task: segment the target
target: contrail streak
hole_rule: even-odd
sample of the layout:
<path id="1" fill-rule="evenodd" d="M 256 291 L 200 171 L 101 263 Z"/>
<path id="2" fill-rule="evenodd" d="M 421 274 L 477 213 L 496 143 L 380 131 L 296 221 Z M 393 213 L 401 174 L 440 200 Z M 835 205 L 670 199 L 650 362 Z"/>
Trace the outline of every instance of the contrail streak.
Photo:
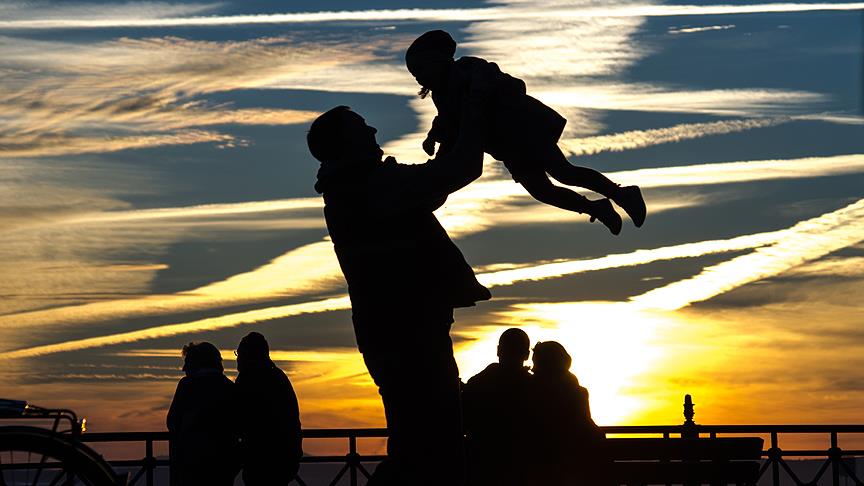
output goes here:
<path id="1" fill-rule="evenodd" d="M 0 21 L 0 28 L 13 29 L 101 28 L 140 27 L 166 27 L 320 23 L 332 22 L 449 21 L 484 21 L 506 19 L 527 19 L 672 16 L 693 15 L 719 15 L 821 11 L 850 11 L 864 9 L 864 3 L 801 4 L 793 3 L 775 3 L 751 5 L 635 5 L 613 7 L 593 7 L 577 9 L 550 9 L 539 12 L 535 10 L 512 8 L 410 9 L 341 11 L 331 11 L 251 15 L 175 17 L 171 18 L 137 18 L 10 20 Z"/>
<path id="2" fill-rule="evenodd" d="M 196 332 L 216 330 L 275 319 L 307 314 L 350 309 L 350 300 L 346 294 L 322 300 L 255 310 L 231 314 L 183 323 L 165 325 L 134 331 L 26 348 L 0 353 L 0 359 L 31 357 L 54 353 L 87 349 Z M 629 254 L 613 255 L 591 260 L 578 260 L 545 264 L 536 267 L 485 273 L 478 276 L 479 281 L 491 287 L 512 285 L 524 281 L 553 278 L 571 274 L 650 263 L 654 261 L 697 256 L 745 249 L 773 243 L 784 235 L 784 231 L 773 232 L 743 236 L 727 240 L 704 241 L 649 250 L 639 250 Z"/>
<path id="3" fill-rule="evenodd" d="M 649 250 L 639 250 L 630 254 L 612 255 L 593 260 L 558 262 L 525 269 L 506 270 L 479 275 L 479 280 L 490 287 L 510 285 L 524 281 L 558 277 L 583 272 L 645 264 L 655 261 L 689 257 L 755 248 L 754 252 L 705 269 L 698 275 L 645 293 L 630 299 L 631 303 L 644 308 L 668 310 L 676 310 L 695 302 L 702 301 L 755 281 L 782 273 L 805 262 L 817 259 L 839 249 L 864 241 L 864 199 L 838 210 L 799 223 L 785 230 L 743 236 L 726 240 L 705 241 Z M 209 331 L 306 314 L 350 309 L 350 299 L 345 295 L 317 301 L 260 309 L 183 323 L 160 326 L 141 330 L 26 348 L 0 353 L 0 359 L 22 358 L 133 342 L 195 332 Z"/>
<path id="4" fill-rule="evenodd" d="M 720 135 L 774 126 L 790 121 L 792 117 L 779 117 L 775 118 L 739 120 L 730 120 L 704 123 L 682 124 L 663 128 L 644 130 L 637 130 L 613 134 L 562 140 L 558 144 L 567 154 L 576 156 L 591 155 L 603 152 L 617 152 L 647 147 L 657 145 L 701 138 L 707 136 Z"/>
<path id="5" fill-rule="evenodd" d="M 785 231 L 786 235 L 772 245 L 757 249 L 753 252 L 704 269 L 700 274 L 645 293 L 629 300 L 640 306 L 653 309 L 676 310 L 696 302 L 703 301 L 749 283 L 780 274 L 803 263 L 821 258 L 835 251 L 864 241 L 864 198 L 839 210 L 797 224 Z"/>
<path id="6" fill-rule="evenodd" d="M 94 348 L 190 333 L 216 330 L 281 318 L 350 308 L 350 301 L 346 295 L 317 301 L 260 309 L 182 323 L 161 326 L 134 331 L 33 347 L 10 351 L 0 354 L 0 359 L 30 357 L 63 352 Z"/>

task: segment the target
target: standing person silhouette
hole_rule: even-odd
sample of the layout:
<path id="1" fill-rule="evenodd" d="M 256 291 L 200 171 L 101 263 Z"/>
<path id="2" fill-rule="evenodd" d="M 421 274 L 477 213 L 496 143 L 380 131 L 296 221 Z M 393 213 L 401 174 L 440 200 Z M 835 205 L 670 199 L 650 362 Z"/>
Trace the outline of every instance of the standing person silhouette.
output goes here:
<path id="1" fill-rule="evenodd" d="M 358 347 L 382 398 L 388 431 L 388 458 L 377 467 L 368 485 L 445 485 L 458 486 L 464 483 L 464 456 L 458 371 L 449 334 L 455 307 L 469 306 L 491 297 L 489 291 L 476 281 L 474 273 L 433 213 L 449 196 L 481 175 L 483 153 L 476 128 L 484 96 L 479 93 L 464 104 L 462 129 L 452 150 L 422 164 L 404 165 L 389 157 L 382 161 L 383 153 L 375 139 L 376 129 L 367 125 L 362 117 L 343 105 L 327 111 L 312 123 L 306 139 L 311 153 L 321 164 L 315 189 L 324 196 L 326 224 L 348 286 L 352 307 L 352 319 Z"/>
<path id="2" fill-rule="evenodd" d="M 646 206 L 638 186 L 621 187 L 599 172 L 590 168 L 571 165 L 557 145 L 566 123 L 565 119 L 551 108 L 527 94 L 525 82 L 502 72 L 497 65 L 480 58 L 467 56 L 454 60 L 456 43 L 446 31 L 434 30 L 423 34 L 412 43 L 405 54 L 407 68 L 421 86 L 420 97 L 425 98 L 430 92 L 438 113 L 422 146 L 429 155 L 435 154 L 435 144 L 440 143 L 438 153 L 449 151 L 459 129 L 460 104 L 469 85 L 470 77 L 482 76 L 488 85 L 489 101 L 487 116 L 481 121 L 485 131 L 484 150 L 504 164 L 516 182 L 520 183 L 538 201 L 567 210 L 589 214 L 591 222 L 598 218 L 615 236 L 621 232 L 622 220 L 609 201 L 614 201 L 624 209 L 637 227 L 641 227 L 646 217 Z M 568 188 L 552 184 L 548 176 L 567 186 L 583 187 L 606 197 L 592 201 Z"/>
<path id="3" fill-rule="evenodd" d="M 591 417 L 588 390 L 580 385 L 577 377 L 568 371 L 573 360 L 560 343 L 553 341 L 537 342 L 533 351 L 533 392 L 534 434 L 532 439 L 534 478 L 536 486 L 569 486 L 576 485 L 595 486 L 602 483 L 603 463 L 599 452 L 601 440 L 604 436 Z"/>
<path id="4" fill-rule="evenodd" d="M 302 454 L 302 440 L 298 401 L 293 388 L 286 374 L 274 364 L 269 355 L 269 346 L 264 336 L 257 332 L 250 332 L 240 342 L 236 351 L 238 375 L 235 381 L 241 413 L 240 420 L 241 447 L 243 459 L 242 475 L 245 486 L 273 486 L 288 485 L 296 476 Z"/>
<path id="5" fill-rule="evenodd" d="M 463 389 L 463 404 L 465 427 L 468 445 L 468 457 L 469 485 L 474 486 L 525 486 L 527 479 L 526 459 L 528 455 L 532 419 L 530 406 L 532 377 L 524 363 L 529 358 L 530 344 L 528 335 L 519 328 L 509 328 L 501 334 L 497 348 L 498 362 L 488 365 L 484 370 L 468 380 Z"/>
<path id="6" fill-rule="evenodd" d="M 217 348 L 208 342 L 186 344 L 182 349 L 185 376 L 179 382 L 167 415 L 167 426 L 170 434 L 169 445 L 171 480 L 172 486 L 231 486 L 239 469 L 239 432 L 236 427 L 237 402 L 234 385 L 224 374 L 221 355 Z"/>

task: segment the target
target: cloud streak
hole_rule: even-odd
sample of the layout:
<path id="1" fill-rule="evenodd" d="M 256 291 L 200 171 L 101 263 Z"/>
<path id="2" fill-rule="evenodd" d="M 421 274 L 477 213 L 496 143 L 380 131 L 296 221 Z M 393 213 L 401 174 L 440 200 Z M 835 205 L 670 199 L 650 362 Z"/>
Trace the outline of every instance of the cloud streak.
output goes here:
<path id="1" fill-rule="evenodd" d="M 697 275 L 648 292 L 632 299 L 632 303 L 649 309 L 676 310 L 694 303 L 706 300 L 752 282 L 780 274 L 804 263 L 821 258 L 835 251 L 864 241 L 864 198 L 838 210 L 797 224 L 788 230 L 782 239 L 772 245 L 757 249 L 753 252 L 707 268 Z"/>
<path id="2" fill-rule="evenodd" d="M 241 142 L 232 135 L 202 130 L 188 130 L 175 133 L 167 133 L 129 136 L 91 137 L 54 134 L 26 137 L 8 136 L 0 135 L 0 157 L 42 157 L 91 153 L 109 153 L 125 150 L 165 146 L 186 145 L 202 143 L 217 143 L 221 146 L 233 146 Z"/>
<path id="3" fill-rule="evenodd" d="M 728 120 L 704 123 L 681 124 L 664 128 L 644 130 L 637 130 L 614 134 L 563 140 L 559 142 L 559 147 L 569 155 L 578 156 L 591 155 L 603 152 L 617 152 L 642 148 L 657 145 L 701 138 L 711 136 L 727 134 L 780 125 L 791 120 L 789 117 L 739 120 Z"/>
<path id="4" fill-rule="evenodd" d="M 164 27 L 323 23 L 340 22 L 445 21 L 489 21 L 513 18 L 533 19 L 539 17 L 576 18 L 632 17 L 753 14 L 766 13 L 786 13 L 820 11 L 852 11 L 864 8 L 864 3 L 768 3 L 749 5 L 626 5 L 604 7 L 589 6 L 580 8 L 554 9 L 539 13 L 534 9 L 502 8 L 418 9 L 331 11 L 272 14 L 219 16 L 182 16 L 166 18 L 128 16 L 109 18 L 89 18 L 83 17 L 59 19 L 21 19 L 0 21 L 0 28 L 7 29 L 105 28 L 136 27 Z"/>
<path id="5" fill-rule="evenodd" d="M 479 280 L 490 287 L 512 285 L 520 282 L 559 277 L 577 273 L 645 264 L 662 260 L 694 257 L 754 248 L 753 252 L 704 269 L 699 275 L 652 290 L 630 299 L 629 303 L 639 308 L 672 311 L 721 294 L 755 281 L 780 274 L 809 261 L 816 260 L 837 250 L 864 241 L 864 198 L 839 210 L 801 222 L 786 230 L 737 237 L 729 240 L 715 240 L 633 252 L 629 254 L 613 255 L 591 260 L 556 262 L 529 267 L 497 271 L 479 275 Z M 350 301 L 346 294 L 320 300 L 230 314 L 188 322 L 154 327 L 141 330 L 6 351 L 0 354 L 0 359 L 12 359 L 114 345 L 195 332 L 210 331 L 306 314 L 350 309 Z M 219 284 L 232 287 L 231 283 Z"/>
<path id="6" fill-rule="evenodd" d="M 578 273 L 646 264 L 651 262 L 681 258 L 688 258 L 753 248 L 777 243 L 780 239 L 790 236 L 789 230 L 742 236 L 728 240 L 707 241 L 633 252 L 628 254 L 610 255 L 598 259 L 557 262 L 522 268 L 490 272 L 478 275 L 480 281 L 491 287 L 513 285 L 521 282 L 559 277 Z M 0 359 L 20 358 L 120 344 L 195 332 L 209 331 L 306 314 L 351 309 L 347 294 L 321 300 L 283 306 L 272 307 L 182 323 L 154 327 L 141 330 L 13 350 L 0 353 Z M 226 281 L 212 285 L 209 293 L 216 294 L 215 288 L 241 288 L 250 283 L 268 281 L 258 271 L 239 277 L 239 282 Z M 332 252 L 327 243 L 326 250 L 328 254 Z M 199 293 L 207 292 L 204 287 Z M 278 269 L 278 263 L 272 267 Z"/>
<path id="7" fill-rule="evenodd" d="M 733 24 L 728 24 L 724 25 L 719 25 L 699 27 L 671 28 L 668 31 L 669 34 L 678 34 L 697 33 L 702 32 L 723 30 L 734 29 L 736 26 Z"/>
<path id="8" fill-rule="evenodd" d="M 63 343 L 39 346 L 0 353 L 0 358 L 19 358 L 39 356 L 48 354 L 94 348 L 196 332 L 212 331 L 236 326 L 242 324 L 249 324 L 278 318 L 350 308 L 350 300 L 345 296 L 298 304 L 274 307 L 226 315 L 183 323 L 161 326 L 136 331 L 63 342 Z"/>
<path id="9" fill-rule="evenodd" d="M 810 113 L 819 109 L 829 99 L 823 94 L 803 91 L 756 89 L 672 90 L 665 87 L 638 83 L 622 84 L 602 83 L 563 88 L 553 87 L 537 90 L 532 95 L 554 107 L 589 108 L 595 110 L 626 110 L 679 113 L 694 113 L 724 116 L 759 117 Z"/>
<path id="10" fill-rule="evenodd" d="M 199 99 L 203 95 L 240 89 L 264 88 L 279 82 L 286 83 L 343 65 L 363 63 L 374 59 L 375 45 L 358 46 L 329 39 L 313 42 L 284 37 L 233 41 L 200 41 L 171 37 L 138 39 L 122 38 L 93 44 L 0 37 L 0 81 L 5 86 L 0 95 L 0 121 L 5 125 L 0 140 L 0 157 L 40 157 L 205 142 L 216 143 L 226 147 L 240 145 L 239 141 L 216 130 L 198 128 L 225 125 L 284 125 L 310 122 L 318 114 L 310 111 L 253 107 L 238 109 L 227 103 L 212 103 Z"/>

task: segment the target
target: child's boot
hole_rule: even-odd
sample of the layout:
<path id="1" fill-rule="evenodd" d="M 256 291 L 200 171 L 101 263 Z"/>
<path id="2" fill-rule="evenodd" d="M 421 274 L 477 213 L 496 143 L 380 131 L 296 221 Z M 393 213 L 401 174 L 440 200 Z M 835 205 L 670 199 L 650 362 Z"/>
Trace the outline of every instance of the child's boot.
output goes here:
<path id="1" fill-rule="evenodd" d="M 620 233 L 622 226 L 622 220 L 619 214 L 616 212 L 609 199 L 606 198 L 590 202 L 591 208 L 589 213 L 591 217 L 590 221 L 592 222 L 596 219 L 599 219 L 603 224 L 607 226 L 613 235 L 617 235 Z"/>
<path id="2" fill-rule="evenodd" d="M 612 198 L 614 202 L 624 209 L 633 222 L 636 227 L 641 227 L 645 221 L 646 215 L 646 205 L 638 186 L 626 186 L 618 189 L 617 193 Z"/>

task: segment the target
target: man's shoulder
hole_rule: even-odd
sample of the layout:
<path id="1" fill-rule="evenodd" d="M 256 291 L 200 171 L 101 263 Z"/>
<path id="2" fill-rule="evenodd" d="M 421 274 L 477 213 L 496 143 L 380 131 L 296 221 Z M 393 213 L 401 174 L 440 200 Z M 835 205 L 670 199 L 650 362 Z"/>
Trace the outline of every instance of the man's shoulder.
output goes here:
<path id="1" fill-rule="evenodd" d="M 466 384 L 466 387 L 471 387 L 484 386 L 495 380 L 500 374 L 500 363 L 491 363 L 481 371 L 469 379 Z"/>

